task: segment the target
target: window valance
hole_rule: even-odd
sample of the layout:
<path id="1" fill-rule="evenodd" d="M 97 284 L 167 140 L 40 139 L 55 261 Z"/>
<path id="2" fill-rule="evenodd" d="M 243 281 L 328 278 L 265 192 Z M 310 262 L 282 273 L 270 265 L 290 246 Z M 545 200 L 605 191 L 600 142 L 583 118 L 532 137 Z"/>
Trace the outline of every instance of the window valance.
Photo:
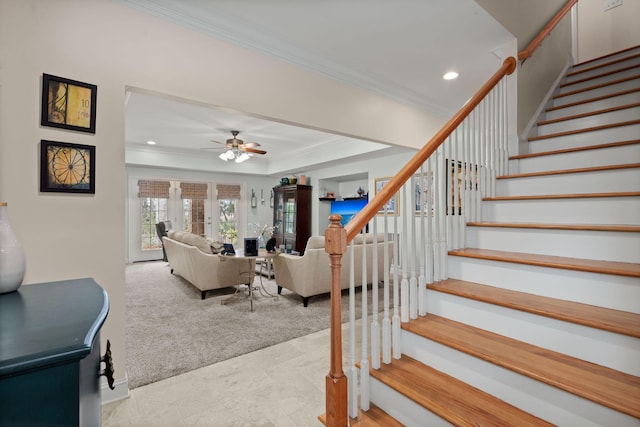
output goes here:
<path id="1" fill-rule="evenodd" d="M 208 185 L 205 183 L 192 183 L 180 182 L 181 196 L 182 199 L 189 199 L 204 200 L 208 198 Z"/>
<path id="2" fill-rule="evenodd" d="M 168 199 L 169 197 L 170 181 L 143 180 L 138 180 L 139 194 L 139 198 L 164 198 Z"/>
<path id="3" fill-rule="evenodd" d="M 240 185 L 224 184 L 217 184 L 216 186 L 217 200 L 226 199 L 240 199 L 240 193 L 241 187 Z"/>

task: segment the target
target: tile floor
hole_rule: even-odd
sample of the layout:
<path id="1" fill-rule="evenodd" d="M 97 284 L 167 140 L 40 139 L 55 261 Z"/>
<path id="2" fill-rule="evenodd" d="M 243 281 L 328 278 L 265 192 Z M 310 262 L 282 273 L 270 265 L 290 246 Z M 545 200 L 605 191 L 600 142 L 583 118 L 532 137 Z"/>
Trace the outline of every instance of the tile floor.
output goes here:
<path id="1" fill-rule="evenodd" d="M 231 427 L 293 427 L 322 426 L 317 417 L 324 412 L 325 378 L 329 370 L 329 330 L 327 329 L 261 350 L 131 390 L 129 398 L 103 406 L 102 422 L 104 427 L 134 426 L 149 427 L 180 427 L 184 426 Z"/>

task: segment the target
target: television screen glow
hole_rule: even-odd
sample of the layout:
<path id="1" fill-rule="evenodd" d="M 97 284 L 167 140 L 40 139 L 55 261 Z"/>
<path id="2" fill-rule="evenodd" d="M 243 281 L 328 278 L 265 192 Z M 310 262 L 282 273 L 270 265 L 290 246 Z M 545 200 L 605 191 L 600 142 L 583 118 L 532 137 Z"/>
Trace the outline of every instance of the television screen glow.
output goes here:
<path id="1" fill-rule="evenodd" d="M 342 220 L 341 223 L 343 227 L 350 221 L 352 217 L 360 211 L 368 202 L 368 198 L 363 198 L 359 199 L 339 200 L 331 201 L 330 214 L 338 214 L 342 216 Z"/>

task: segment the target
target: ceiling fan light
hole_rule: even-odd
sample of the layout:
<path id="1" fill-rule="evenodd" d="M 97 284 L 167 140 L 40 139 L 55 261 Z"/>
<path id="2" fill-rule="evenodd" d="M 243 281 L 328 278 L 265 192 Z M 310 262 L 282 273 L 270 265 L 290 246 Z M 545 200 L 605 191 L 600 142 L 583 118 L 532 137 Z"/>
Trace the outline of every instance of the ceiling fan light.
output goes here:
<path id="1" fill-rule="evenodd" d="M 225 161 L 232 160 L 236 157 L 233 151 L 233 150 L 230 149 L 224 152 L 219 155 L 219 158 Z"/>
<path id="2" fill-rule="evenodd" d="M 235 159 L 235 162 L 240 163 L 245 161 L 249 159 L 250 157 L 248 154 L 243 152 L 244 153 L 239 154 Z"/>

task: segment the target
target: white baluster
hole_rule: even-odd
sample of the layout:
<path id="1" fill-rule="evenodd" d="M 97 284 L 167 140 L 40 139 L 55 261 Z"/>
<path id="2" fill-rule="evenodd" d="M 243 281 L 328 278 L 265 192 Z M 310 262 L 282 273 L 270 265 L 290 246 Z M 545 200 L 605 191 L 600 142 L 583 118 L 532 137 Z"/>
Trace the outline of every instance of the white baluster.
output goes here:
<path id="1" fill-rule="evenodd" d="M 384 311 L 382 328 L 383 342 L 383 361 L 386 365 L 391 362 L 391 330 L 390 309 L 389 269 L 390 267 L 389 263 L 388 240 L 388 223 L 387 210 L 385 205 L 383 218 L 384 224 L 384 246 L 383 248 L 384 258 Z"/>
<path id="2" fill-rule="evenodd" d="M 348 411 L 350 417 L 356 417 L 358 414 L 358 380 L 357 369 L 355 365 L 356 358 L 355 351 L 356 335 L 355 300 L 354 247 L 353 240 L 350 244 L 350 273 L 349 296 L 349 326 L 350 340 L 349 344 L 350 356 L 350 365 L 347 374 L 349 387 L 348 388 Z"/>
<path id="3" fill-rule="evenodd" d="M 378 260 L 378 247 L 377 222 L 374 218 L 372 222 L 372 266 L 372 311 L 371 334 L 371 351 L 372 369 L 380 369 L 380 335 L 379 312 L 378 308 L 379 304 L 378 291 L 379 293 Z"/>
<path id="4" fill-rule="evenodd" d="M 393 280 L 394 300 L 394 311 L 392 321 L 392 343 L 393 357 L 397 359 L 401 357 L 400 339 L 401 327 L 399 302 L 400 304 L 399 288 L 400 286 L 398 273 L 399 267 L 399 241 L 397 218 L 397 206 L 393 216 L 394 224 L 394 252 L 393 250 L 394 258 Z"/>

